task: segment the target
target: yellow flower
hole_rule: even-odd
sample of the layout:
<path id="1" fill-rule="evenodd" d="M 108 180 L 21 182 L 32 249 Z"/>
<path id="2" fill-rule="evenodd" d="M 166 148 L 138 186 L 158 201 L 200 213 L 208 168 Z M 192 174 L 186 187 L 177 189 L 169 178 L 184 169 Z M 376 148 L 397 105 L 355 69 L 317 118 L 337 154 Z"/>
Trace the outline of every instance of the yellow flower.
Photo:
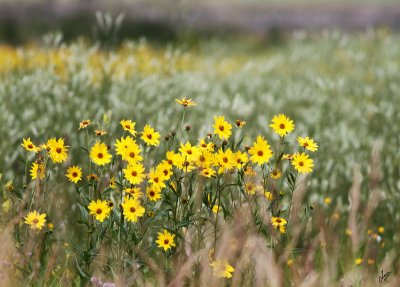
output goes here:
<path id="1" fill-rule="evenodd" d="M 205 177 L 210 178 L 214 176 L 215 176 L 215 171 L 213 169 L 209 168 L 205 168 L 201 170 L 200 174 Z"/>
<path id="2" fill-rule="evenodd" d="M 136 132 L 134 128 L 135 128 L 136 123 L 131 121 L 132 120 L 124 120 L 124 119 L 120 121 L 121 126 L 122 126 L 125 131 L 129 131 L 134 137 L 136 134 Z"/>
<path id="3" fill-rule="evenodd" d="M 277 217 L 272 217 L 271 220 L 271 222 L 274 228 L 279 229 L 279 230 L 281 233 L 285 233 L 285 227 L 287 223 L 286 219 Z"/>
<path id="4" fill-rule="evenodd" d="M 177 164 L 180 159 L 180 155 L 175 153 L 172 151 L 167 151 L 166 155 L 167 161 L 170 166 L 174 165 L 177 166 Z"/>
<path id="5" fill-rule="evenodd" d="M 86 128 L 91 124 L 93 123 L 89 120 L 85 120 L 81 122 L 80 122 L 79 126 L 78 131 L 82 129 Z"/>
<path id="6" fill-rule="evenodd" d="M 300 153 L 297 153 L 293 155 L 293 157 L 292 164 L 296 170 L 300 173 L 304 173 L 304 174 L 312 172 L 313 164 L 313 160 L 308 157 L 310 156 L 304 153 L 298 154 Z"/>
<path id="7" fill-rule="evenodd" d="M 369 258 L 367 262 L 369 266 L 370 265 L 372 265 L 376 262 L 374 261 L 376 260 Z"/>
<path id="8" fill-rule="evenodd" d="M 26 139 L 24 137 L 23 142 L 21 145 L 27 150 L 27 151 L 36 153 L 40 151 L 40 147 L 39 147 L 32 143 L 31 139 L 30 138 Z"/>
<path id="9" fill-rule="evenodd" d="M 142 197 L 143 195 L 142 190 L 141 192 L 140 188 L 136 187 L 127 187 L 124 189 L 125 193 L 129 194 L 134 198 L 138 199 Z"/>
<path id="10" fill-rule="evenodd" d="M 163 230 L 163 234 L 162 232 L 158 232 L 158 236 L 156 242 L 157 243 L 159 248 L 163 248 L 165 252 L 166 251 L 171 248 L 176 246 L 174 242 L 174 239 L 175 235 L 170 233 L 166 230 Z"/>
<path id="11" fill-rule="evenodd" d="M 182 156 L 188 161 L 193 162 L 199 157 L 200 153 L 199 148 L 190 144 L 190 142 L 186 142 L 185 144 L 181 144 L 179 151 L 180 151 Z"/>
<path id="12" fill-rule="evenodd" d="M 214 276 L 216 276 L 219 278 L 231 278 L 232 276 L 232 274 L 235 270 L 235 268 L 228 263 L 227 260 L 219 260 L 215 261 L 212 261 L 210 265 L 213 269 Z"/>
<path id="13" fill-rule="evenodd" d="M 133 198 L 126 197 L 125 196 L 124 201 L 121 205 L 122 205 L 124 217 L 128 220 L 127 221 L 133 222 L 137 222 L 139 217 L 143 216 L 145 212 L 145 208 L 141 206 L 140 202 L 137 199 Z"/>
<path id="14" fill-rule="evenodd" d="M 294 130 L 295 125 L 293 124 L 293 120 L 290 120 L 289 118 L 282 114 L 277 115 L 279 116 L 274 116 L 272 120 L 272 124 L 269 125 L 278 135 L 282 137 L 286 135 L 288 133 Z"/>
<path id="15" fill-rule="evenodd" d="M 145 178 L 144 171 L 145 170 L 142 164 L 140 163 L 134 163 L 129 165 L 128 165 L 126 169 L 123 169 L 124 174 L 126 179 L 131 183 L 129 184 L 140 184 L 144 179 Z"/>
<path id="16" fill-rule="evenodd" d="M 198 145 L 201 150 L 204 150 L 205 149 L 211 152 L 214 150 L 215 144 L 211 142 L 207 143 L 206 142 L 204 138 L 202 139 L 201 139 Z"/>
<path id="17" fill-rule="evenodd" d="M 32 179 L 33 180 L 35 180 L 38 176 L 40 180 L 43 180 L 45 177 L 45 165 L 42 163 L 40 163 L 34 162 L 30 171 Z"/>
<path id="18" fill-rule="evenodd" d="M 98 136 L 102 136 L 107 134 L 107 132 L 103 130 L 95 130 L 95 135 Z"/>
<path id="19" fill-rule="evenodd" d="M 112 155 L 108 152 L 107 146 L 105 144 L 98 141 L 98 142 L 95 143 L 90 152 L 90 157 L 93 162 L 98 165 L 102 166 L 111 162 Z"/>
<path id="20" fill-rule="evenodd" d="M 135 141 L 133 141 L 125 148 L 123 154 L 121 155 L 123 160 L 127 161 L 129 163 L 139 162 L 143 160 L 143 157 L 140 156 L 141 150 L 139 146 L 137 145 Z"/>
<path id="21" fill-rule="evenodd" d="M 271 178 L 276 180 L 281 178 L 282 174 L 281 170 L 277 168 L 277 169 L 272 170 L 270 174 L 270 176 Z"/>
<path id="22" fill-rule="evenodd" d="M 361 258 L 356 258 L 355 261 L 355 265 L 358 266 L 362 264 L 363 263 L 363 259 Z"/>
<path id="23" fill-rule="evenodd" d="M 287 266 L 292 266 L 293 264 L 293 259 L 288 259 L 287 262 Z"/>
<path id="24" fill-rule="evenodd" d="M 240 170 L 241 169 L 246 165 L 249 160 L 248 157 L 247 153 L 239 151 L 238 151 L 234 154 L 235 160 L 235 164 L 236 168 Z"/>
<path id="25" fill-rule="evenodd" d="M 255 194 L 256 190 L 256 185 L 252 182 L 248 181 L 250 182 L 246 182 L 245 185 L 245 190 L 247 193 L 253 195 L 251 194 Z"/>
<path id="26" fill-rule="evenodd" d="M 159 201 L 157 200 L 161 199 L 161 190 L 157 187 L 153 185 L 146 187 L 146 194 L 150 201 Z"/>
<path id="27" fill-rule="evenodd" d="M 378 233 L 382 233 L 380 234 L 384 233 L 385 229 L 383 226 L 379 226 L 381 227 L 378 227 Z"/>
<path id="28" fill-rule="evenodd" d="M 78 166 L 72 166 L 67 169 L 67 172 L 66 176 L 71 182 L 76 183 L 81 180 L 82 176 L 82 169 Z"/>
<path id="29" fill-rule="evenodd" d="M 88 181 L 97 181 L 99 180 L 97 175 L 93 173 L 92 173 L 88 175 L 87 178 Z"/>
<path id="30" fill-rule="evenodd" d="M 245 175 L 251 177 L 255 177 L 257 175 L 253 168 L 249 165 L 245 167 Z"/>
<path id="31" fill-rule="evenodd" d="M 195 162 L 195 165 L 198 167 L 202 168 L 207 169 L 214 165 L 215 163 L 215 157 L 213 153 L 210 150 L 206 149 L 202 149 L 199 154 Z"/>
<path id="32" fill-rule="evenodd" d="M 146 125 L 143 130 L 141 139 L 147 144 L 150 145 L 155 146 L 159 145 L 159 141 L 160 135 L 158 132 L 155 132 L 154 128 L 148 125 Z"/>
<path id="33" fill-rule="evenodd" d="M 330 197 L 325 197 L 324 199 L 324 203 L 327 205 L 329 205 L 332 201 Z"/>
<path id="34" fill-rule="evenodd" d="M 68 153 L 68 147 L 64 145 L 64 139 L 61 138 L 57 140 L 56 138 L 52 138 L 47 141 L 46 145 L 49 149 L 50 156 L 51 160 L 55 163 L 60 163 L 66 161 L 68 156 L 67 151 Z"/>
<path id="35" fill-rule="evenodd" d="M 218 164 L 220 168 L 219 167 L 218 173 L 222 173 L 226 171 L 232 170 L 235 166 L 235 160 L 234 155 L 230 148 L 229 148 L 224 151 L 221 149 L 219 149 L 219 150 L 215 157 Z"/>
<path id="36" fill-rule="evenodd" d="M 346 235 L 351 236 L 352 234 L 352 230 L 350 229 L 346 229 L 345 231 Z"/>
<path id="37" fill-rule="evenodd" d="M 156 167 L 156 173 L 159 173 L 163 175 L 164 180 L 169 180 L 172 174 L 172 167 L 173 166 L 169 165 L 168 161 L 164 160 Z"/>
<path id="38" fill-rule="evenodd" d="M 33 229 L 42 229 L 46 221 L 46 214 L 40 214 L 36 211 L 35 210 L 33 211 L 28 213 L 28 214 L 25 218 L 25 223 L 29 225 Z"/>
<path id="39" fill-rule="evenodd" d="M 111 209 L 108 204 L 108 201 L 104 200 L 100 200 L 94 201 L 95 200 L 91 201 L 88 207 L 90 214 L 94 215 L 97 221 L 103 222 L 109 215 L 111 211 Z"/>
<path id="40" fill-rule="evenodd" d="M 299 145 L 313 152 L 318 150 L 318 144 L 308 137 L 306 137 L 304 138 L 299 136 L 297 139 Z"/>
<path id="41" fill-rule="evenodd" d="M 293 159 L 293 155 L 291 154 L 284 154 L 282 157 L 282 159 L 286 160 L 290 160 L 289 161 Z"/>
<path id="42" fill-rule="evenodd" d="M 193 162 L 188 161 L 184 155 L 178 154 L 178 155 L 175 159 L 174 165 L 179 169 L 185 172 L 186 173 L 188 173 L 194 170 L 195 168 L 195 166 L 191 163 Z"/>
<path id="43" fill-rule="evenodd" d="M 156 186 L 157 188 L 161 189 L 167 186 L 165 185 L 164 181 L 164 178 L 163 173 L 152 168 L 150 171 L 148 176 L 149 178 L 148 182 L 151 184 Z"/>
<path id="44" fill-rule="evenodd" d="M 262 136 L 258 136 L 252 147 L 249 150 L 249 154 L 252 155 L 250 159 L 251 161 L 260 165 L 267 163 L 272 156 L 272 152 L 268 143 Z"/>
<path id="45" fill-rule="evenodd" d="M 273 199 L 273 194 L 271 192 L 267 191 L 263 193 L 265 194 L 264 195 L 268 201 L 272 201 Z"/>
<path id="46" fill-rule="evenodd" d="M 217 214 L 219 212 L 220 208 L 220 206 L 218 205 L 214 205 L 212 209 L 213 213 Z"/>
<path id="47" fill-rule="evenodd" d="M 237 120 L 235 122 L 236 127 L 239 128 L 243 128 L 243 126 L 247 123 L 245 121 Z"/>
<path id="48" fill-rule="evenodd" d="M 177 99 L 175 99 L 176 102 L 181 105 L 185 107 L 187 107 L 196 106 L 197 104 L 191 99 L 182 98 L 181 100 Z"/>
<path id="49" fill-rule="evenodd" d="M 112 189 L 116 189 L 117 185 L 115 176 L 111 178 L 109 182 L 109 187 Z"/>
<path id="50" fill-rule="evenodd" d="M 9 192 L 15 191 L 14 190 L 13 182 L 12 181 L 8 181 L 5 185 L 5 190 Z"/>
<path id="51" fill-rule="evenodd" d="M 225 120 L 224 116 L 216 117 L 217 116 L 214 117 L 215 123 L 213 126 L 214 128 L 214 133 L 218 135 L 220 139 L 224 139 L 226 140 L 230 137 L 231 133 L 232 126 L 227 122 Z"/>

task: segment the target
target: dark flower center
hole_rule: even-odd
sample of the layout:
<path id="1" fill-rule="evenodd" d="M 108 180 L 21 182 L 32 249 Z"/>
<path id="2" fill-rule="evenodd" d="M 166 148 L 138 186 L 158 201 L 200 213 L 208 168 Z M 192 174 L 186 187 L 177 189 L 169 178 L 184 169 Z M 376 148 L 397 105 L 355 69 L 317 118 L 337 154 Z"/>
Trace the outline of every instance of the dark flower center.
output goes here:
<path id="1" fill-rule="evenodd" d="M 151 140 L 152 139 L 152 135 L 150 133 L 149 135 L 148 133 L 147 138 Z"/>
<path id="2" fill-rule="evenodd" d="M 72 177 L 77 177 L 78 175 L 78 173 L 77 172 L 73 172 L 72 175 Z"/>
<path id="3" fill-rule="evenodd" d="M 281 129 L 285 129 L 285 123 L 284 125 L 283 123 L 279 125 L 280 130 Z"/>
<path id="4" fill-rule="evenodd" d="M 165 239 L 164 242 L 165 245 L 168 245 L 169 244 L 169 240 L 167 239 Z"/>
<path id="5" fill-rule="evenodd" d="M 258 151 L 257 155 L 261 157 L 262 155 L 263 157 L 263 151 Z"/>
<path id="6" fill-rule="evenodd" d="M 224 126 L 220 125 L 222 126 L 219 126 L 219 130 L 222 131 L 224 131 Z"/>
<path id="7" fill-rule="evenodd" d="M 130 152 L 129 156 L 132 158 L 136 157 L 135 156 L 135 153 L 134 152 Z"/>
<path id="8" fill-rule="evenodd" d="M 102 153 L 98 153 L 98 158 L 101 158 L 99 159 L 103 158 L 103 154 Z"/>
<path id="9" fill-rule="evenodd" d="M 30 143 L 28 146 L 29 149 L 32 149 L 33 147 L 32 143 L 31 145 Z"/>
<path id="10" fill-rule="evenodd" d="M 134 213 L 136 211 L 134 207 L 131 207 L 130 210 L 131 213 Z"/>
<path id="11" fill-rule="evenodd" d="M 137 176 L 137 172 L 136 171 L 132 171 L 131 175 L 135 177 Z"/>
<path id="12" fill-rule="evenodd" d="M 101 214 L 102 213 L 102 209 L 100 208 L 99 207 L 96 211 L 97 214 Z"/>
<path id="13" fill-rule="evenodd" d="M 57 149 L 56 147 L 56 152 L 59 153 L 63 152 L 62 151 L 62 150 L 59 146 Z"/>
<path id="14" fill-rule="evenodd" d="M 33 221 L 34 224 L 37 224 L 39 221 L 36 217 Z"/>

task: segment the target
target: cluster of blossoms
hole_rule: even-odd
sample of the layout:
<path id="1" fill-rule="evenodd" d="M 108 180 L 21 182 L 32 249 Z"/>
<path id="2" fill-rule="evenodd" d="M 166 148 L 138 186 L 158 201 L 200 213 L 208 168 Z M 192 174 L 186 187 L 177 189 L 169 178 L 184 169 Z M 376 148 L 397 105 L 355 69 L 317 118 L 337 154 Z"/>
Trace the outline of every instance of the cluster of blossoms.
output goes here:
<path id="1" fill-rule="evenodd" d="M 156 164 L 150 166 L 145 162 L 149 152 L 160 144 L 160 133 L 149 125 L 145 125 L 141 132 L 136 131 L 136 122 L 124 119 L 120 121 L 123 132 L 122 137 L 116 139 L 112 147 L 100 139 L 108 133 L 102 129 L 94 130 L 98 139 L 88 144 L 87 151 L 91 161 L 90 171 L 87 175 L 87 181 L 92 187 L 103 176 L 104 167 L 109 165 L 109 189 L 120 190 L 121 199 L 107 198 L 105 191 L 92 194 L 90 201 L 86 207 L 92 218 L 101 223 L 107 220 L 119 206 L 120 217 L 129 223 L 135 223 L 145 216 L 151 203 L 162 202 L 164 190 L 177 191 L 177 178 L 188 176 L 205 180 L 219 178 L 225 174 L 239 174 L 244 180 L 237 184 L 248 195 L 260 193 L 269 201 L 273 201 L 278 191 L 270 189 L 269 181 L 277 181 L 292 172 L 307 174 L 313 170 L 313 161 L 306 152 L 318 150 L 318 144 L 308 137 L 298 137 L 297 140 L 302 151 L 293 153 L 283 153 L 284 138 L 294 130 L 294 122 L 286 116 L 282 114 L 273 117 L 270 126 L 280 139 L 280 154 L 276 154 L 272 151 L 270 144 L 262 135 L 258 135 L 252 145 L 240 150 L 240 144 L 229 144 L 233 126 L 222 116 L 215 116 L 213 126 L 214 132 L 201 139 L 194 145 L 190 140 L 178 141 L 175 132 L 171 132 L 165 139 L 174 139 L 175 146 L 170 150 L 166 151 L 163 158 Z M 29 138 L 23 140 L 23 146 L 29 153 L 45 153 L 33 163 L 31 170 L 32 180 L 43 180 L 46 176 L 46 164 L 49 157 L 54 164 L 65 162 L 68 156 L 68 148 L 62 139 L 50 139 L 44 144 L 37 146 Z M 157 238 L 154 242 L 165 252 L 176 247 L 175 230 L 166 223 L 165 227 L 157 234 Z M 230 278 L 234 268 L 224 259 L 210 261 L 216 276 Z M 27 215 L 26 222 L 33 228 L 41 229 L 44 224 L 46 215 L 34 210 Z M 83 172 L 81 166 L 73 165 L 66 169 L 66 177 L 77 186 L 83 179 Z M 284 234 L 288 221 L 277 214 L 272 214 L 270 225 Z M 212 195 L 208 194 L 208 202 L 204 207 L 218 216 L 222 202 L 220 197 L 211 199 Z M 185 108 L 197 105 L 190 99 L 175 100 Z M 89 119 L 79 123 L 79 130 L 87 130 L 92 123 Z M 247 122 L 238 120 L 233 124 L 238 128 L 243 128 Z M 288 171 L 284 173 L 284 160 Z M 257 172 L 260 168 L 263 178 L 259 180 L 261 173 Z M 276 155 L 276 160 L 270 161 Z"/>

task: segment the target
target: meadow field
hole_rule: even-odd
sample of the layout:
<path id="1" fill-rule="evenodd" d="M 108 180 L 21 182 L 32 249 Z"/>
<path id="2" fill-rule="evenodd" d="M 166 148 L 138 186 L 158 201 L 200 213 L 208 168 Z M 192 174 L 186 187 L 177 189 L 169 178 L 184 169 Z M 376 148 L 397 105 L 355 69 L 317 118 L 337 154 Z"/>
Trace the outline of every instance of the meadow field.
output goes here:
<path id="1" fill-rule="evenodd" d="M 54 35 L 42 43 L 16 47 L 0 45 L 0 164 L 1 202 L 0 237 L 3 245 L 0 251 L 0 280 L 2 286 L 220 286 L 383 286 L 399 286 L 400 202 L 400 36 L 386 29 L 378 29 L 355 34 L 333 31 L 322 32 L 317 35 L 299 31 L 284 37 L 279 43 L 265 44 L 248 39 L 238 42 L 213 39 L 190 45 L 181 44 L 157 45 L 144 41 L 128 41 L 110 49 L 81 40 L 66 44 Z M 294 123 L 294 127 L 281 134 L 271 125 L 281 113 L 291 119 L 283 122 L 287 127 Z M 308 137 L 319 145 L 313 149 L 313 141 L 299 145 L 298 137 Z M 308 170 L 301 167 L 310 161 L 305 155 L 314 160 Z M 143 174 L 138 180 L 129 175 L 136 171 Z M 237 162 L 226 166 L 225 157 Z M 206 164 L 197 161 L 204 156 L 210 163 Z M 35 219 L 34 211 L 47 216 Z M 257 158 L 257 147 L 265 157 Z"/>

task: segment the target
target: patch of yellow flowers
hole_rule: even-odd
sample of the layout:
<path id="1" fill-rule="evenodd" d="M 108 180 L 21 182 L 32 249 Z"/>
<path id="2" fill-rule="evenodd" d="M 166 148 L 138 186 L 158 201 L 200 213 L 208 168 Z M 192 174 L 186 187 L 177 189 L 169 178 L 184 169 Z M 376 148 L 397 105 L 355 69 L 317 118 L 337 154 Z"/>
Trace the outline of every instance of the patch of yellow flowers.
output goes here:
<path id="1" fill-rule="evenodd" d="M 113 147 L 101 137 L 108 133 L 102 130 L 100 134 L 98 129 L 94 131 L 98 139 L 89 146 L 87 150 L 91 163 L 91 168 L 87 175 L 87 183 L 92 184 L 109 175 L 109 188 L 121 192 L 119 205 L 115 204 L 115 198 L 108 197 L 106 192 L 93 193 L 89 191 L 90 200 L 87 209 L 92 218 L 101 224 L 116 212 L 129 224 L 137 224 L 139 220 L 145 216 L 150 203 L 162 202 L 167 189 L 176 191 L 177 185 L 176 177 L 190 175 L 192 179 L 213 180 L 225 174 L 237 173 L 243 176 L 242 189 L 250 196 L 260 193 L 268 203 L 279 199 L 280 193 L 269 184 L 286 178 L 290 174 L 306 174 L 312 172 L 314 164 L 308 153 L 318 150 L 318 144 L 308 137 L 297 137 L 300 150 L 293 153 L 284 153 L 284 139 L 293 131 L 295 126 L 292 120 L 285 115 L 281 114 L 273 117 L 270 126 L 280 139 L 282 149 L 279 154 L 272 151 L 270 144 L 263 135 L 258 135 L 252 145 L 241 149 L 240 145 L 228 144 L 232 134 L 232 125 L 222 116 L 215 116 L 213 125 L 214 135 L 208 135 L 195 144 L 189 140 L 176 140 L 177 144 L 165 152 L 163 158 L 151 167 L 145 160 L 149 157 L 149 150 L 156 148 L 160 145 L 160 133 L 147 123 L 140 132 L 136 130 L 136 123 L 131 120 L 121 119 L 120 124 L 124 134 L 113 142 Z M 25 138 L 22 144 L 28 154 L 40 154 L 31 166 L 31 180 L 42 181 L 46 178 L 46 171 L 49 160 L 55 164 L 66 163 L 68 156 L 68 147 L 62 138 L 53 138 L 40 145 L 34 144 L 30 138 Z M 164 228 L 158 233 L 155 242 L 165 253 L 177 247 L 176 229 L 166 217 L 163 222 Z M 224 259 L 210 261 L 216 276 L 230 278 L 235 269 Z M 25 218 L 25 223 L 34 229 L 40 230 L 46 222 L 46 214 L 32 209 Z M 67 179 L 78 186 L 83 179 L 84 172 L 79 165 L 71 165 L 65 170 Z M 285 233 L 288 221 L 277 213 L 271 215 L 270 225 L 281 233 Z M 212 203 L 208 194 L 209 205 L 202 203 L 216 218 L 222 211 L 219 198 Z M 175 101 L 186 109 L 196 105 L 191 99 L 183 98 Z M 88 120 L 84 120 L 79 125 L 79 130 L 88 132 L 89 127 L 96 124 Z M 234 123 L 238 128 L 243 128 L 246 122 L 238 120 Z M 169 139 L 176 137 L 176 133 L 170 133 Z M 103 168 L 110 165 L 109 172 Z M 261 185 L 257 179 L 262 176 Z M 148 210 L 153 214 L 155 210 Z"/>

